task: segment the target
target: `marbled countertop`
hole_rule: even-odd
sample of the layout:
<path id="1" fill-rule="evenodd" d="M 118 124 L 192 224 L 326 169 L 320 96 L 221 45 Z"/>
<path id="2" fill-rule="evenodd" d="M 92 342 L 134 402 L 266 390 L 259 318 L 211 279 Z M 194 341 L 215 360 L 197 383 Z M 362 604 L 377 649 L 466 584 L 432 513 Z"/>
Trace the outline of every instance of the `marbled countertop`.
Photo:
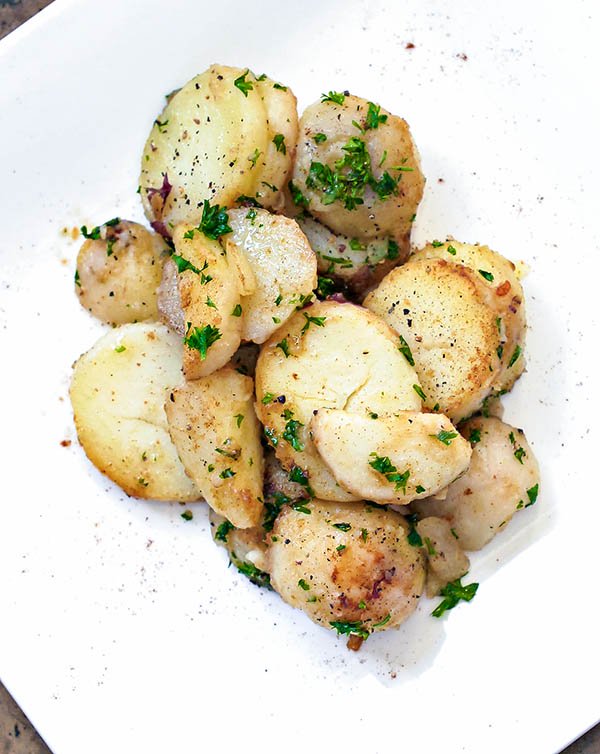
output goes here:
<path id="1" fill-rule="evenodd" d="M 0 754 L 52 754 L 6 689 L 0 681 Z M 0 38 L 5 36 L 51 2 L 51 0 L 0 0 Z M 600 754 L 600 724 L 566 749 L 562 754 Z M 518 744 L 515 744 L 515 751 L 518 751 Z"/>

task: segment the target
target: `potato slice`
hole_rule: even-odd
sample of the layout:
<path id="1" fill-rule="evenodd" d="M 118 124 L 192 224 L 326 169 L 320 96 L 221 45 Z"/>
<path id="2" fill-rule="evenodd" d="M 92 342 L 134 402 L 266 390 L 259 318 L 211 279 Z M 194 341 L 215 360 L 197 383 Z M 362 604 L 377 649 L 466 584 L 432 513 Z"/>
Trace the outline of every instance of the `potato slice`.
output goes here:
<path id="1" fill-rule="evenodd" d="M 240 346 L 242 326 L 241 290 L 247 290 L 248 276 L 244 279 L 240 274 L 239 259 L 230 260 L 218 241 L 210 239 L 193 226 L 183 224 L 176 228 L 173 236 L 176 252 L 171 260 L 166 263 L 159 293 L 159 308 L 164 320 L 184 338 L 183 367 L 186 379 L 190 380 L 205 376 L 227 364 Z"/>
<path id="2" fill-rule="evenodd" d="M 386 416 L 372 414 L 372 418 L 335 409 L 321 409 L 313 416 L 310 426 L 312 437 L 319 454 L 341 486 L 356 496 L 380 503 L 406 504 L 416 499 L 431 496 L 447 486 L 467 469 L 471 453 L 470 445 L 458 432 L 445 416 L 405 411 Z"/>
<path id="3" fill-rule="evenodd" d="M 284 202 L 282 190 L 290 174 L 297 132 L 296 99 L 291 91 L 262 76 L 258 78 L 247 69 L 213 65 L 205 72 L 195 77 L 173 95 L 154 123 L 143 151 L 140 180 L 140 192 L 145 212 L 153 227 L 166 236 L 170 236 L 172 227 L 182 222 L 196 224 L 200 221 L 204 199 L 228 207 L 232 207 L 241 196 L 257 197 L 262 206 L 280 208 Z"/>
<path id="4" fill-rule="evenodd" d="M 287 603 L 302 610 L 316 623 L 354 637 L 350 647 L 356 649 L 370 633 L 398 626 L 415 610 L 426 576 L 421 548 L 411 546 L 407 539 L 408 526 L 401 514 L 361 503 L 333 503 L 316 500 L 297 508 L 285 507 L 276 520 L 271 537 L 267 539 L 267 566 L 273 587 Z"/>
<path id="5" fill-rule="evenodd" d="M 162 268 L 169 250 L 163 238 L 134 222 L 115 218 L 110 221 L 90 231 L 78 254 L 75 279 L 75 289 L 81 305 L 102 321 L 112 325 L 158 319 L 157 290 L 161 280 Z"/>
<path id="6" fill-rule="evenodd" d="M 358 498 L 341 488 L 321 458 L 309 434 L 309 425 L 315 411 L 322 408 L 337 408 L 367 416 L 405 410 L 417 411 L 421 408 L 420 389 L 415 372 L 400 351 L 398 338 L 382 320 L 361 307 L 351 304 L 326 301 L 316 303 L 296 314 L 264 344 L 256 366 L 257 413 L 265 428 L 265 435 L 274 447 L 278 459 L 288 471 L 297 466 L 308 475 L 310 485 L 316 496 L 322 499 L 344 501 Z"/>
<path id="7" fill-rule="evenodd" d="M 181 340 L 163 325 L 140 323 L 124 325 L 107 333 L 75 363 L 70 388 L 70 395 L 78 438 L 88 457 L 98 469 L 116 483 L 129 495 L 160 500 L 193 501 L 201 497 L 200 490 L 187 475 L 170 438 L 164 408 L 165 399 L 173 388 L 181 382 L 182 347 Z"/>
<path id="8" fill-rule="evenodd" d="M 361 242 L 340 234 L 336 234 L 307 214 L 297 216 L 296 220 L 307 237 L 309 242 L 317 257 L 319 274 L 331 277 L 347 286 L 359 300 L 392 269 L 408 257 L 408 241 L 402 253 L 399 245 L 389 239 L 374 239 L 367 242 Z"/>
<path id="9" fill-rule="evenodd" d="M 458 541 L 464 550 L 479 550 L 507 525 L 515 512 L 536 503 L 539 488 L 540 474 L 536 459 L 523 431 L 492 417 L 476 417 L 461 425 L 460 429 L 465 438 L 469 439 L 473 447 L 472 459 L 468 470 L 463 476 L 448 487 L 445 499 L 441 500 L 429 499 L 416 502 L 412 505 L 421 516 L 437 516 L 447 519 L 458 537 Z"/>
<path id="10" fill-rule="evenodd" d="M 251 208 L 229 210 L 229 222 L 234 232 L 224 237 L 228 256 L 236 250 L 244 256 L 249 264 L 256 282 L 254 293 L 246 294 L 242 302 L 242 339 L 261 344 L 276 331 L 311 294 L 317 283 L 316 258 L 305 236 L 296 222 L 284 217 L 271 214 L 265 210 Z"/>
<path id="11" fill-rule="evenodd" d="M 253 195 L 263 207 L 278 211 L 283 209 L 285 201 L 284 189 L 291 175 L 298 134 L 298 119 L 296 98 L 290 88 L 282 85 L 263 75 L 257 78 L 254 84 L 265 108 L 267 145 L 264 155 L 260 155 L 257 165 L 258 173 L 254 176 Z"/>
<path id="12" fill-rule="evenodd" d="M 453 421 L 458 421 L 475 412 L 490 393 L 499 376 L 501 367 L 498 354 L 501 343 L 496 314 L 486 303 L 487 293 L 473 272 L 463 266 L 440 259 L 419 259 L 405 264 L 391 271 L 373 292 L 366 297 L 364 305 L 384 319 L 404 340 L 412 358 L 423 389 L 427 406 L 446 415 Z"/>
<path id="13" fill-rule="evenodd" d="M 406 257 L 412 223 L 423 193 L 425 180 L 421 171 L 419 156 L 405 120 L 359 97 L 342 95 L 342 102 L 320 101 L 308 107 L 301 116 L 299 127 L 299 138 L 292 180 L 303 199 L 297 198 L 309 214 L 337 233 L 363 242 L 377 238 L 392 238 L 400 248 L 400 256 Z"/>
<path id="14" fill-rule="evenodd" d="M 494 392 L 504 392 L 511 389 L 515 381 L 523 372 L 525 368 L 524 348 L 526 329 L 526 316 L 523 290 L 514 263 L 484 245 L 463 243 L 450 239 L 443 243 L 434 241 L 418 251 L 410 258 L 414 260 L 438 258 L 447 259 L 467 267 L 478 274 L 487 293 L 486 302 L 497 314 L 497 325 L 500 331 L 501 371 L 493 388 Z"/>
<path id="15" fill-rule="evenodd" d="M 433 597 L 439 594 L 441 589 L 449 583 L 461 578 L 468 572 L 470 565 L 469 557 L 463 552 L 456 535 L 447 520 L 433 516 L 429 516 L 416 523 L 416 529 L 423 542 L 423 547 L 427 560 L 427 569 L 426 592 L 428 597 Z"/>
<path id="16" fill-rule="evenodd" d="M 172 97 L 154 123 L 143 151 L 140 180 L 140 193 L 146 215 L 155 228 L 166 235 L 170 235 L 170 229 L 181 222 L 197 224 L 201 219 L 204 200 L 231 207 L 239 195 L 253 193 L 254 179 L 253 172 L 260 173 L 256 155 L 265 154 L 268 145 L 265 108 L 260 95 L 252 83 L 252 76 L 243 69 L 214 65 L 187 83 Z"/>
<path id="17" fill-rule="evenodd" d="M 187 472 L 194 481 L 213 510 L 224 516 L 237 528 L 249 528 L 259 525 L 263 511 L 262 495 L 263 475 L 263 460 L 259 426 L 253 407 L 253 380 L 229 368 L 224 368 L 206 377 L 187 383 L 171 392 L 165 406 L 171 436 Z"/>

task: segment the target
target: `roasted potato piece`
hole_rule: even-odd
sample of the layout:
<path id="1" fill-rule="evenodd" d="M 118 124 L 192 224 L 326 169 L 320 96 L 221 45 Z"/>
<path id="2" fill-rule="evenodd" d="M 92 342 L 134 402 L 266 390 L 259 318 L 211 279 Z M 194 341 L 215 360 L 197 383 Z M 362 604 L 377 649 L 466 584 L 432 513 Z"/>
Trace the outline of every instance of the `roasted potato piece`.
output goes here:
<path id="1" fill-rule="evenodd" d="M 505 527 L 516 511 L 532 505 L 537 499 L 540 477 L 537 461 L 523 431 L 492 417 L 476 417 L 461 425 L 460 430 L 464 437 L 470 440 L 473 447 L 471 462 L 468 470 L 463 476 L 448 487 L 445 500 L 428 499 L 415 502 L 413 506 L 421 516 L 437 516 L 447 519 L 458 537 L 458 541 L 464 550 L 479 550 Z"/>
<path id="2" fill-rule="evenodd" d="M 262 495 L 263 475 L 263 461 L 259 427 L 253 407 L 253 381 L 230 368 L 224 368 L 206 377 L 185 384 L 171 391 L 165 405 L 170 433 L 186 471 L 201 491 L 211 508 L 225 517 L 237 528 L 249 528 L 260 524 L 263 511 Z"/>
<path id="3" fill-rule="evenodd" d="M 470 564 L 469 558 L 463 551 L 449 523 L 444 519 L 430 516 L 423 519 L 416 524 L 416 529 L 423 542 L 423 546 L 427 561 L 426 593 L 428 597 L 435 597 L 446 584 L 461 578 L 468 572 Z"/>
<path id="4" fill-rule="evenodd" d="M 384 319 L 404 340 L 413 360 L 425 396 L 424 400 L 429 409 L 439 411 L 455 422 L 467 417 L 478 409 L 491 391 L 499 376 L 501 367 L 498 354 L 501 343 L 496 314 L 486 303 L 487 293 L 473 272 L 465 267 L 440 259 L 419 259 L 405 264 L 391 271 L 373 292 L 366 297 L 363 305 Z"/>
<path id="5" fill-rule="evenodd" d="M 78 437 L 81 444 L 92 463 L 131 496 L 161 500 L 194 501 L 201 497 L 200 490 L 186 474 L 169 435 L 164 403 L 171 390 L 181 382 L 182 346 L 180 339 L 161 324 L 138 323 L 124 325 L 107 333 L 75 363 L 70 388 L 70 395 Z"/>
<path id="6" fill-rule="evenodd" d="M 444 243 L 438 242 L 430 243 L 413 255 L 410 259 L 437 258 L 448 259 L 469 268 L 480 275 L 487 293 L 486 302 L 497 314 L 497 325 L 500 331 L 500 347 L 501 371 L 493 388 L 494 392 L 501 393 L 511 389 L 516 379 L 521 375 L 525 368 L 524 348 L 526 331 L 526 316 L 523 289 L 514 263 L 484 245 L 463 243 L 450 239 Z"/>
<path id="7" fill-rule="evenodd" d="M 163 238 L 134 222 L 115 218 L 107 223 L 90 231 L 78 254 L 75 279 L 75 289 L 81 304 L 96 317 L 108 324 L 116 325 L 140 321 L 158 319 L 157 298 L 157 289 L 161 279 L 163 264 L 168 252 L 168 248 Z"/>
<path id="8" fill-rule="evenodd" d="M 291 175 L 298 136 L 298 119 L 296 98 L 291 89 L 263 75 L 256 79 L 255 86 L 265 108 L 267 141 L 265 153 L 258 158 L 257 165 L 258 172 L 254 178 L 252 194 L 262 206 L 277 211 L 283 210 L 285 202 L 284 189 Z"/>
<path id="9" fill-rule="evenodd" d="M 293 187 L 301 193 L 295 197 L 310 214 L 334 232 L 363 242 L 379 238 L 391 238 L 398 244 L 400 258 L 407 255 L 411 225 L 423 194 L 424 182 L 417 150 L 405 121 L 374 104 L 355 96 L 345 96 L 341 102 L 329 100 L 317 102 L 306 109 L 300 119 L 298 144 L 293 174 Z"/>
<path id="10" fill-rule="evenodd" d="M 341 487 L 358 497 L 380 503 L 408 504 L 412 500 L 430 496 L 440 491 L 462 474 L 468 467 L 471 454 L 471 447 L 445 416 L 408 411 L 382 417 L 374 413 L 370 417 L 335 409 L 318 409 L 311 420 L 310 431 L 317 451 Z"/>
<path id="11" fill-rule="evenodd" d="M 323 301 L 298 312 L 264 344 L 256 366 L 256 408 L 267 438 L 274 447 L 278 459 L 288 471 L 298 467 L 307 474 L 311 488 L 318 498 L 341 501 L 357 499 L 339 485 L 318 453 L 309 434 L 309 425 L 315 411 L 321 408 L 338 408 L 363 415 L 391 413 L 402 410 L 420 410 L 421 402 L 414 385 L 420 390 L 416 374 L 399 350 L 397 337 L 383 321 L 366 310 L 355 305 Z"/>
<path id="12" fill-rule="evenodd" d="M 233 231 L 225 237 L 227 254 L 231 256 L 234 248 L 246 258 L 256 281 L 255 290 L 242 300 L 242 339 L 261 344 L 269 338 L 311 294 L 317 283 L 316 258 L 304 234 L 295 221 L 260 209 L 244 208 L 229 211 L 229 221 Z"/>
<path id="13" fill-rule="evenodd" d="M 147 140 L 142 157 L 140 181 L 140 192 L 147 217 L 155 229 L 168 236 L 172 227 L 182 222 L 196 224 L 200 221 L 204 199 L 230 208 L 241 195 L 255 196 L 258 192 L 262 206 L 277 206 L 281 205 L 280 190 L 286 183 L 294 150 L 284 153 L 272 142 L 276 135 L 284 136 L 284 143 L 291 144 L 297 129 L 296 101 L 291 91 L 269 87 L 266 78 L 261 84 L 249 70 L 213 65 L 208 70 L 192 79 L 173 96 L 155 121 Z"/>
<path id="14" fill-rule="evenodd" d="M 324 225 L 308 215 L 297 215 L 297 221 L 317 256 L 318 273 L 333 278 L 347 287 L 358 301 L 395 266 L 404 260 L 400 255 L 400 247 L 391 239 L 375 239 L 364 243 L 340 234 L 335 234 Z M 406 257 L 408 250 L 408 245 L 402 255 Z"/>
<path id="15" fill-rule="evenodd" d="M 285 507 L 275 521 L 272 537 L 268 538 L 267 565 L 273 587 L 287 603 L 302 610 L 315 622 L 344 634 L 354 635 L 355 639 L 366 638 L 370 633 L 398 626 L 415 610 L 426 577 L 420 548 L 411 546 L 407 539 L 408 527 L 403 517 L 395 512 L 362 503 L 340 504 L 316 500 L 297 508 Z"/>
<path id="16" fill-rule="evenodd" d="M 158 306 L 164 321 L 184 338 L 183 368 L 186 379 L 191 380 L 207 375 L 227 364 L 240 346 L 242 329 L 241 316 L 241 292 L 246 290 L 237 262 L 227 256 L 219 242 L 209 238 L 192 225 L 179 225 L 173 235 L 176 253 L 165 265 L 162 282 L 159 291 Z"/>
<path id="17" fill-rule="evenodd" d="M 246 529 L 238 529 L 226 518 L 209 509 L 209 518 L 212 537 L 216 544 L 225 548 L 229 554 L 230 562 L 234 564 L 240 573 L 244 574 L 254 583 L 259 586 L 270 586 L 270 578 L 265 569 L 267 565 L 266 560 L 266 545 L 264 541 L 264 529 L 257 527 Z"/>

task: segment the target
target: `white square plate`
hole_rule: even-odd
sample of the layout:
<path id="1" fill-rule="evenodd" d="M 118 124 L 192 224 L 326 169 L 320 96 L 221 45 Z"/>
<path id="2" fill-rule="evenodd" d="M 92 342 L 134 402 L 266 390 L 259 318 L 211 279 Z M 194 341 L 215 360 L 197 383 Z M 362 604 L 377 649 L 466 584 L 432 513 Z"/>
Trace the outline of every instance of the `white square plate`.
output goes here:
<path id="1" fill-rule="evenodd" d="M 225 751 L 424 751 L 546 754 L 560 749 L 599 719 L 597 548 L 600 514 L 592 469 L 599 440 L 595 341 L 598 331 L 598 111 L 594 104 L 600 60 L 598 13 L 594 1 L 503 3 L 331 0 L 304 3 L 165 0 L 59 0 L 0 44 L 1 285 L 2 499 L 0 510 L 0 672 L 5 683 L 57 754 L 192 752 L 218 746 Z M 346 650 L 344 642 L 226 568 L 224 552 L 213 546 L 200 505 L 192 522 L 182 521 L 179 506 L 130 500 L 93 469 L 76 443 L 67 395 L 71 363 L 102 332 L 75 300 L 72 281 L 77 247 L 60 229 L 99 223 L 116 215 L 143 220 L 136 192 L 140 150 L 164 96 L 214 61 L 264 71 L 293 88 L 301 109 L 328 90 L 350 89 L 406 117 L 420 150 L 428 182 L 413 241 L 444 237 L 483 242 L 532 268 L 525 282 L 529 318 L 528 371 L 505 401 L 507 420 L 525 428 L 541 464 L 543 485 L 538 504 L 522 512 L 473 562 L 470 578 L 481 583 L 476 600 L 435 621 L 427 600 L 401 630 L 373 637 L 357 655 Z"/>

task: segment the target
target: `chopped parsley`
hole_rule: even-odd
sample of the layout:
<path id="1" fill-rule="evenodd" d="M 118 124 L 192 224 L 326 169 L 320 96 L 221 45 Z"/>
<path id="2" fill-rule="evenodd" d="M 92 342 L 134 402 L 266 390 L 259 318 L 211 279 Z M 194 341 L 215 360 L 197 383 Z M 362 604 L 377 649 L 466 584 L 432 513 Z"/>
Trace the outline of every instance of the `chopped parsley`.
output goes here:
<path id="1" fill-rule="evenodd" d="M 181 518 L 185 520 L 185 521 L 189 521 L 193 519 L 193 515 L 192 511 L 188 510 L 186 510 L 182 513 L 181 514 Z"/>
<path id="2" fill-rule="evenodd" d="M 222 479 L 226 479 L 234 477 L 236 472 L 234 472 L 231 468 L 227 468 L 220 472 L 219 477 Z"/>
<path id="3" fill-rule="evenodd" d="M 121 353 L 125 351 L 126 349 L 126 347 L 122 344 L 116 347 L 115 347 L 114 351 L 117 353 Z"/>
<path id="4" fill-rule="evenodd" d="M 244 73 L 236 79 L 234 80 L 234 84 L 242 93 L 246 97 L 248 97 L 248 92 L 254 89 L 252 82 L 246 81 L 246 77 L 249 72 L 248 68 Z"/>
<path id="5" fill-rule="evenodd" d="M 472 428 L 469 435 L 468 439 L 471 445 L 475 445 L 481 441 L 481 428 Z"/>
<path id="6" fill-rule="evenodd" d="M 406 520 L 409 525 L 409 530 L 407 534 L 407 540 L 410 545 L 416 547 L 423 547 L 423 541 L 421 537 L 416 528 L 416 524 L 418 521 L 417 514 L 409 514 L 406 516 Z"/>
<path id="7" fill-rule="evenodd" d="M 478 271 L 481 276 L 486 280 L 489 282 L 493 282 L 494 278 L 493 274 L 491 272 L 480 269 Z"/>
<path id="8" fill-rule="evenodd" d="M 233 524 L 229 520 L 225 519 L 218 527 L 215 533 L 215 539 L 222 542 L 226 543 L 229 532 L 235 528 Z"/>
<path id="9" fill-rule="evenodd" d="M 299 439 L 298 434 L 299 429 L 305 425 L 300 422 L 291 418 L 286 424 L 282 435 L 283 439 L 287 441 L 292 447 L 292 448 L 298 452 L 304 451 L 305 447 L 301 440 Z"/>
<path id="10" fill-rule="evenodd" d="M 325 142 L 327 139 L 327 137 L 325 133 L 320 132 L 316 134 L 313 137 L 314 142 L 318 144 Z"/>
<path id="11" fill-rule="evenodd" d="M 276 134 L 272 140 L 275 145 L 277 152 L 281 152 L 284 155 L 286 155 L 286 151 L 285 138 L 283 134 Z"/>
<path id="12" fill-rule="evenodd" d="M 523 447 L 517 444 L 515 436 L 512 430 L 509 435 L 509 439 L 514 450 L 513 455 L 522 466 L 523 464 L 523 459 L 526 455 L 526 452 Z"/>
<path id="13" fill-rule="evenodd" d="M 396 241 L 392 239 L 388 239 L 387 251 L 386 255 L 388 259 L 393 260 L 398 258 L 399 254 L 399 247 Z"/>
<path id="14" fill-rule="evenodd" d="M 310 585 L 303 579 L 302 578 L 298 580 L 298 585 L 302 590 L 307 591 L 310 589 Z"/>
<path id="15" fill-rule="evenodd" d="M 318 276 L 318 284 L 316 290 L 317 295 L 321 297 L 321 298 L 325 298 L 332 294 L 335 290 L 335 281 L 331 277 Z"/>
<path id="16" fill-rule="evenodd" d="M 219 329 L 210 325 L 207 325 L 201 328 L 195 326 L 190 333 L 191 323 L 188 323 L 187 331 L 184 340 L 184 344 L 190 348 L 198 351 L 200 355 L 201 360 L 205 359 L 209 348 L 218 340 L 223 336 Z"/>
<path id="17" fill-rule="evenodd" d="M 414 367 L 415 363 L 411 350 L 408 344 L 402 335 L 399 335 L 400 343 L 399 350 L 403 355 L 406 359 L 409 364 Z"/>
<path id="18" fill-rule="evenodd" d="M 236 419 L 236 423 L 238 428 L 240 427 L 244 419 L 245 418 L 243 414 L 238 414 L 233 417 Z"/>
<path id="19" fill-rule="evenodd" d="M 254 152 L 250 157 L 249 155 L 248 159 L 252 164 L 252 168 L 254 168 L 258 159 L 262 153 L 258 148 L 257 149 L 256 147 Z"/>
<path id="20" fill-rule="evenodd" d="M 266 405 L 270 403 L 274 400 L 275 396 L 273 393 L 267 392 L 269 393 L 265 393 L 265 394 L 261 400 L 262 405 Z"/>
<path id="21" fill-rule="evenodd" d="M 177 267 L 178 272 L 182 273 L 187 270 L 189 270 L 197 274 L 201 274 L 201 270 L 193 264 L 188 260 L 182 256 L 177 254 L 173 254 L 171 258 L 175 263 Z M 208 266 L 206 262 L 205 263 L 204 270 Z"/>
<path id="22" fill-rule="evenodd" d="M 212 308 L 217 309 L 217 306 L 211 298 L 207 296 L 205 303 L 206 306 Z"/>
<path id="23" fill-rule="evenodd" d="M 196 231 L 202 232 L 207 237 L 214 240 L 218 239 L 223 235 L 232 232 L 232 228 L 228 225 L 229 219 L 226 208 L 222 208 L 218 204 L 211 206 L 208 200 L 204 200 L 202 217 L 198 226 L 186 232 L 183 237 L 187 239 L 192 239 Z"/>
<path id="24" fill-rule="evenodd" d="M 283 506 L 291 502 L 290 498 L 278 491 L 274 493 L 272 500 L 265 500 L 265 512 L 263 520 L 263 528 L 267 531 L 272 531 L 275 521 Z"/>
<path id="25" fill-rule="evenodd" d="M 380 114 L 381 107 L 369 101 L 368 106 L 368 111 L 365 120 L 364 129 L 377 129 L 379 125 L 387 122 L 388 116 Z"/>
<path id="26" fill-rule="evenodd" d="M 278 445 L 278 439 L 276 433 L 269 427 L 265 426 L 263 430 L 264 435 L 272 446 L 275 447 Z"/>
<path id="27" fill-rule="evenodd" d="M 391 619 L 391 615 L 389 612 L 382 620 L 376 623 L 372 626 L 373 629 L 382 627 L 387 624 L 390 620 Z"/>
<path id="28" fill-rule="evenodd" d="M 345 100 L 345 93 L 339 92 L 329 91 L 328 94 L 321 94 L 321 102 L 333 102 L 339 105 L 343 104 Z"/>
<path id="29" fill-rule="evenodd" d="M 534 504 L 537 500 L 538 495 L 539 491 L 539 483 L 536 483 L 535 485 L 527 490 L 527 494 L 529 502 L 527 503 L 525 507 L 528 507 Z"/>
<path id="30" fill-rule="evenodd" d="M 306 321 L 304 325 L 301 330 L 301 334 L 305 334 L 309 328 L 311 324 L 319 327 L 323 327 L 327 317 L 314 317 L 307 314 L 303 311 L 303 315 Z"/>
<path id="31" fill-rule="evenodd" d="M 242 314 L 242 308 L 240 304 L 239 303 L 235 305 L 235 306 L 231 313 L 233 317 L 240 317 Z"/>
<path id="32" fill-rule="evenodd" d="M 424 402 L 426 399 L 426 397 L 424 392 L 421 387 L 417 384 L 413 384 L 413 388 L 414 390 Z"/>
<path id="33" fill-rule="evenodd" d="M 74 278 L 74 282 L 76 286 L 81 287 L 80 277 L 78 269 L 75 270 Z"/>
<path id="34" fill-rule="evenodd" d="M 294 466 L 290 471 L 288 475 L 289 480 L 298 484 L 303 487 L 311 498 L 314 498 L 314 492 L 310 486 L 307 473 L 297 466 Z"/>
<path id="35" fill-rule="evenodd" d="M 333 526 L 333 527 L 340 530 L 340 531 L 347 532 L 352 528 L 350 524 L 348 523 L 335 523 L 331 525 Z"/>
<path id="36" fill-rule="evenodd" d="M 253 564 L 246 561 L 242 561 L 238 560 L 234 553 L 231 553 L 231 561 L 236 567 L 239 573 L 247 577 L 251 582 L 257 586 L 272 589 L 269 574 L 259 569 Z"/>
<path id="37" fill-rule="evenodd" d="M 430 434 L 430 437 L 434 438 L 438 440 L 445 445 L 448 446 L 451 444 L 452 440 L 458 436 L 458 433 L 450 431 L 444 430 L 440 430 L 437 435 L 435 434 Z"/>
<path id="38" fill-rule="evenodd" d="M 330 625 L 337 631 L 338 635 L 355 635 L 365 640 L 368 638 L 370 631 L 364 626 L 362 621 L 330 621 Z"/>
<path id="39" fill-rule="evenodd" d="M 384 476 L 388 482 L 394 483 L 396 490 L 402 490 L 403 494 L 406 494 L 406 487 L 410 474 L 410 470 L 400 473 L 387 456 L 383 457 L 379 456 L 375 453 L 371 453 L 370 456 L 374 460 L 369 461 L 369 465 L 376 471 Z"/>
<path id="40" fill-rule="evenodd" d="M 431 614 L 435 617 L 441 617 L 447 611 L 455 607 L 461 601 L 470 602 L 476 594 L 479 584 L 473 583 L 463 586 L 460 578 L 447 584 L 441 589 L 440 594 L 444 598 L 434 610 Z"/>
<path id="41" fill-rule="evenodd" d="M 286 338 L 283 339 L 283 340 L 276 344 L 276 348 L 280 348 L 284 354 L 287 359 L 290 355 L 288 342 Z"/>
<path id="42" fill-rule="evenodd" d="M 522 351 L 521 346 L 517 345 L 509 361 L 508 366 L 509 368 L 512 367 L 519 357 Z"/>
<path id="43" fill-rule="evenodd" d="M 456 255 L 457 252 L 455 247 L 451 245 L 448 245 L 446 250 L 449 254 L 454 255 Z"/>
<path id="44" fill-rule="evenodd" d="M 309 205 L 308 199 L 304 196 L 299 188 L 290 180 L 288 183 L 288 187 L 293 203 L 297 206 L 307 208 Z"/>

